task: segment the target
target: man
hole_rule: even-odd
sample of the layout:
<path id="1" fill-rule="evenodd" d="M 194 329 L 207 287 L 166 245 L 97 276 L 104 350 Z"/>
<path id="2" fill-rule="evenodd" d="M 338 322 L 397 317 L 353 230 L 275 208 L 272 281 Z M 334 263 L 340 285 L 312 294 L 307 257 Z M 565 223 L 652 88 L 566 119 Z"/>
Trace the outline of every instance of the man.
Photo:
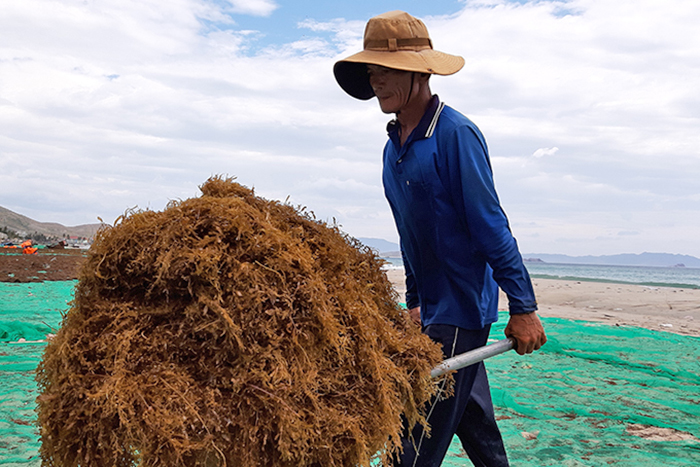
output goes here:
<path id="1" fill-rule="evenodd" d="M 443 103 L 429 91 L 430 74 L 450 75 L 459 71 L 464 64 L 463 58 L 434 50 L 425 24 L 406 13 L 394 11 L 370 19 L 365 29 L 364 50 L 335 64 L 333 73 L 341 87 L 353 97 L 366 100 L 376 96 L 383 112 L 396 114 L 396 119 L 388 124 L 389 139 L 384 150 L 383 182 L 400 237 L 406 272 L 406 301 L 411 317 L 423 326 L 423 331 L 442 346 L 444 354 L 448 357 L 485 345 L 491 324 L 497 320 L 498 285 L 509 297 L 510 319 L 504 333 L 516 340 L 516 351 L 522 355 L 538 349 L 546 342 L 546 336 L 535 311 L 537 307 L 531 282 L 495 191 L 485 140 L 479 130 L 469 119 Z M 508 462 L 500 433 L 496 425 L 485 368 L 482 363 L 458 371 L 455 377 L 455 395 L 449 398 L 437 397 L 426 412 L 431 429 L 429 436 L 418 425 L 402 439 L 403 451 L 395 464 L 405 466 L 439 466 L 455 433 L 475 466 L 507 466 Z"/>

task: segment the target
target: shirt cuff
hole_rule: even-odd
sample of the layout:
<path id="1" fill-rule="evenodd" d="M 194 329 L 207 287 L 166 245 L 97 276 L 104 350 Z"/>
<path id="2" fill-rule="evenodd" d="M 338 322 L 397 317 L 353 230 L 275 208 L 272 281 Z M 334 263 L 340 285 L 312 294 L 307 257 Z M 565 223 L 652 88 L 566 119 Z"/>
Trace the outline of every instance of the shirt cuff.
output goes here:
<path id="1" fill-rule="evenodd" d="M 523 314 L 529 314 L 534 312 L 538 309 L 536 303 L 529 305 L 517 304 L 513 305 L 513 304 L 509 305 L 509 311 L 510 315 Z"/>

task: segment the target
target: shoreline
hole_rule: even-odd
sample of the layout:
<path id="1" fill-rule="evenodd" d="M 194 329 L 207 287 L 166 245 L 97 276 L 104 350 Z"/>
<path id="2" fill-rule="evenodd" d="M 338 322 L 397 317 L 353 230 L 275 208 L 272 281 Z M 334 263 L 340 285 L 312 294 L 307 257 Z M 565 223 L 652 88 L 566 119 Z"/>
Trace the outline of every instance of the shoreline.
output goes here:
<path id="1" fill-rule="evenodd" d="M 592 280 L 569 280 L 536 278 L 532 279 L 537 299 L 539 316 L 599 322 L 615 326 L 631 326 L 689 336 L 700 337 L 700 289 L 627 284 L 628 283 L 599 282 Z M 402 269 L 390 269 L 385 272 L 403 302 L 405 296 L 404 273 Z M 499 310 L 508 310 L 506 295 L 501 291 L 499 295 Z"/>
<path id="2" fill-rule="evenodd" d="M 559 280 L 571 282 L 591 282 L 604 283 L 618 285 L 647 286 L 645 287 L 659 287 L 681 289 L 696 289 L 700 290 L 700 286 L 692 284 L 682 283 L 641 282 L 633 282 L 618 280 L 597 278 L 579 277 L 563 277 L 540 274 L 530 274 L 531 280 L 539 279 L 554 280 Z"/>

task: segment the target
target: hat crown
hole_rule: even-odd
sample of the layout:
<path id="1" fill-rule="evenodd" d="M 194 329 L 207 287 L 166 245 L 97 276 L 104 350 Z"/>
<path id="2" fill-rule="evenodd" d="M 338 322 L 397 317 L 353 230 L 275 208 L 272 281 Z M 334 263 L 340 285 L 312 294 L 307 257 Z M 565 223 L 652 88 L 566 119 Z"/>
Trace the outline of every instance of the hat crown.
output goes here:
<path id="1" fill-rule="evenodd" d="M 427 28 L 423 22 L 407 13 L 400 11 L 393 11 L 371 18 L 367 23 L 364 34 L 364 49 L 382 51 L 411 50 L 432 49 L 432 45 Z"/>

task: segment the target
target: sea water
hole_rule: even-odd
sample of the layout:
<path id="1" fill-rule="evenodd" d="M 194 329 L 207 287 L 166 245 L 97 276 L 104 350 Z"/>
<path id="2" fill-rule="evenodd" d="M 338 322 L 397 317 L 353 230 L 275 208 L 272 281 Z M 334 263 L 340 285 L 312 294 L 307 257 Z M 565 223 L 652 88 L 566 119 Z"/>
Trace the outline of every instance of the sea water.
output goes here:
<path id="1" fill-rule="evenodd" d="M 700 288 L 700 269 L 679 267 L 656 267 L 597 265 L 567 264 L 529 262 L 525 265 L 532 277 L 572 280 L 587 280 L 636 284 L 642 285 L 693 288 Z"/>
<path id="2" fill-rule="evenodd" d="M 528 262 L 524 263 L 528 271 L 533 278 L 539 278 L 584 281 L 594 281 L 624 283 L 653 286 L 692 288 L 700 288 L 700 269 L 695 268 L 675 267 L 616 266 L 608 265 L 568 264 Z M 399 258 L 383 258 L 386 262 L 385 268 L 403 268 L 403 261 Z"/>

